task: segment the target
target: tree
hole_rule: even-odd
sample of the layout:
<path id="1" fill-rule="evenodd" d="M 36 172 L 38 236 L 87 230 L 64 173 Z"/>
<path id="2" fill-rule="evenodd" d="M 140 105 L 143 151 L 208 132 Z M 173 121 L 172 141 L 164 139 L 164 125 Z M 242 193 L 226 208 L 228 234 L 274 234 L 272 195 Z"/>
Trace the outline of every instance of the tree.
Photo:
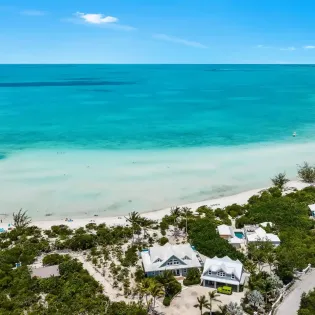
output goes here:
<path id="1" fill-rule="evenodd" d="M 271 266 L 274 262 L 275 258 L 275 249 L 271 241 L 259 240 L 257 242 L 251 243 L 248 246 L 248 256 L 252 261 L 258 265 L 259 270 L 260 272 L 262 268 L 265 263 L 267 263 Z"/>
<path id="2" fill-rule="evenodd" d="M 186 207 L 182 207 L 181 211 L 181 215 L 185 218 L 185 227 L 186 239 L 188 235 L 188 217 L 192 215 L 192 213 L 191 208 Z"/>
<path id="3" fill-rule="evenodd" d="M 313 315 L 315 312 L 315 289 L 312 290 L 307 293 L 304 292 L 301 297 L 300 307 L 298 313 L 298 315 Z"/>
<path id="4" fill-rule="evenodd" d="M 206 298 L 205 295 L 201 295 L 203 296 L 197 297 L 197 299 L 198 303 L 194 305 L 195 308 L 199 308 L 200 312 L 201 315 L 203 314 L 203 308 L 208 308 L 209 304 L 209 303 Z"/>
<path id="5" fill-rule="evenodd" d="M 134 242 L 134 232 L 136 228 L 140 228 L 141 218 L 138 212 L 132 211 L 134 212 L 129 213 L 128 217 L 125 217 L 126 221 L 130 223 L 132 228 L 132 234 L 133 232 L 132 238 L 132 242 Z"/>
<path id="6" fill-rule="evenodd" d="M 286 173 L 285 172 L 277 174 L 274 178 L 271 179 L 271 180 L 274 186 L 275 186 L 281 189 L 282 190 L 287 182 L 289 182 L 289 180 L 286 176 Z"/>
<path id="7" fill-rule="evenodd" d="M 151 286 L 149 290 L 150 294 L 153 298 L 153 308 L 155 309 L 156 298 L 164 296 L 165 292 L 162 285 L 159 283 L 154 282 Z"/>
<path id="8" fill-rule="evenodd" d="M 312 166 L 306 162 L 304 162 L 304 164 L 302 166 L 298 165 L 298 177 L 302 180 L 307 183 L 313 183 L 315 180 L 315 167 L 313 166 Z"/>
<path id="9" fill-rule="evenodd" d="M 222 301 L 217 298 L 221 295 L 219 295 L 216 290 L 209 292 L 208 291 L 209 301 L 209 302 L 206 308 L 209 309 L 210 313 L 210 315 L 212 315 L 212 312 L 213 302 L 222 303 L 220 302 Z"/>
<path id="10" fill-rule="evenodd" d="M 263 310 L 264 306 L 265 306 L 264 299 L 263 295 L 258 291 L 256 290 L 252 290 L 254 291 L 250 291 L 246 296 L 247 304 L 251 309 L 252 307 L 255 311 L 259 311 Z"/>
<path id="11" fill-rule="evenodd" d="M 171 215 L 174 219 L 174 226 L 176 226 L 177 222 L 177 220 L 180 216 L 181 215 L 181 211 L 179 207 L 174 207 L 176 208 L 172 208 L 171 211 Z"/>
<path id="12" fill-rule="evenodd" d="M 14 225 L 16 228 L 20 228 L 22 229 L 28 227 L 31 222 L 31 218 L 27 216 L 27 211 L 23 211 L 22 207 L 18 212 L 17 214 L 13 213 L 13 217 Z"/>
<path id="13" fill-rule="evenodd" d="M 243 311 L 242 307 L 235 302 L 236 303 L 232 302 L 231 302 L 227 305 L 226 310 L 226 315 L 243 315 Z"/>

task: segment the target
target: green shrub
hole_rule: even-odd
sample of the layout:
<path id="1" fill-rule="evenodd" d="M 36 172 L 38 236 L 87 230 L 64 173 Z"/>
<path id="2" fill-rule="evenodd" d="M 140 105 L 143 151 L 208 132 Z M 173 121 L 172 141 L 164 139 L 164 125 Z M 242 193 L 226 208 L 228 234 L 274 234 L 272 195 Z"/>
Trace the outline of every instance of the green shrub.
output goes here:
<path id="1" fill-rule="evenodd" d="M 303 162 L 305 163 L 301 166 L 298 166 L 298 177 L 302 180 L 307 183 L 314 183 L 315 181 L 315 167 L 310 165 L 306 162 Z"/>
<path id="2" fill-rule="evenodd" d="M 52 226 L 51 229 L 54 234 L 61 235 L 71 235 L 72 233 L 72 231 L 68 226 L 64 225 L 60 225 L 56 226 Z"/>
<path id="3" fill-rule="evenodd" d="M 198 279 L 190 280 L 184 279 L 183 284 L 186 286 L 195 285 L 200 284 L 200 280 L 201 282 L 200 278 Z"/>
<path id="4" fill-rule="evenodd" d="M 168 244 L 168 238 L 167 237 L 163 237 L 159 239 L 159 244 L 162 246 L 166 244 L 167 242 Z"/>
<path id="5" fill-rule="evenodd" d="M 51 255 L 46 255 L 43 259 L 43 265 L 45 266 L 58 265 L 62 262 L 64 261 L 65 257 L 63 255 L 55 254 L 49 254 Z"/>
<path id="6" fill-rule="evenodd" d="M 171 300 L 171 298 L 167 296 L 165 296 L 163 300 L 163 305 L 166 306 L 170 306 Z"/>
<path id="7" fill-rule="evenodd" d="M 198 268 L 190 268 L 187 273 L 186 278 L 183 283 L 187 286 L 191 285 L 200 284 L 200 272 Z"/>

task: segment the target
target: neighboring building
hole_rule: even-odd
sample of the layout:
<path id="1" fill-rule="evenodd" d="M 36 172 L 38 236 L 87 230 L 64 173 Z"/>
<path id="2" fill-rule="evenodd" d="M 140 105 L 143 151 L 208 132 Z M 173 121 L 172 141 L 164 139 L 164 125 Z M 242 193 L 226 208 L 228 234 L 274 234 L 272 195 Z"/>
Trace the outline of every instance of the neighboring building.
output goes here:
<path id="1" fill-rule="evenodd" d="M 42 267 L 36 268 L 31 266 L 31 276 L 34 277 L 42 278 L 43 279 L 52 277 L 56 277 L 60 276 L 59 267 L 58 265 L 54 265 L 52 266 Z"/>
<path id="2" fill-rule="evenodd" d="M 247 242 L 250 243 L 261 241 L 270 241 L 275 246 L 279 246 L 281 242 L 278 236 L 274 234 L 270 233 L 266 233 L 266 231 L 262 228 L 256 225 L 245 225 L 244 227 L 245 235 Z"/>
<path id="3" fill-rule="evenodd" d="M 217 288 L 221 286 L 227 285 L 232 287 L 234 291 L 240 292 L 240 286 L 244 285 L 247 276 L 244 272 L 242 263 L 238 260 L 233 260 L 226 256 L 222 258 L 215 257 L 213 258 L 208 258 L 205 260 L 203 272 L 201 277 L 203 286 Z"/>
<path id="4" fill-rule="evenodd" d="M 217 226 L 217 231 L 221 238 L 225 239 L 226 240 L 233 246 L 238 249 L 240 249 L 242 244 L 244 244 L 243 235 L 243 233 L 237 232 L 235 233 L 234 229 L 230 226 L 224 224 L 222 225 Z M 241 235 L 243 236 L 236 236 L 238 235 L 242 234 Z M 236 231 L 241 231 L 239 230 L 238 230 Z"/>
<path id="5" fill-rule="evenodd" d="M 146 276 L 150 277 L 158 275 L 162 273 L 166 270 L 171 270 L 175 276 L 186 276 L 188 269 L 193 268 L 202 268 L 203 262 L 199 254 L 190 244 L 172 245 L 168 243 L 163 246 L 157 246 L 151 247 L 147 250 L 141 251 L 141 256 L 144 269 Z"/>
<path id="6" fill-rule="evenodd" d="M 312 217 L 315 218 L 315 204 L 310 205 L 308 206 L 310 210 L 311 214 Z"/>
<path id="7" fill-rule="evenodd" d="M 224 224 L 222 225 L 217 226 L 217 230 L 221 238 L 228 239 L 233 238 L 231 237 L 235 237 L 234 236 L 233 228 L 227 225 Z"/>

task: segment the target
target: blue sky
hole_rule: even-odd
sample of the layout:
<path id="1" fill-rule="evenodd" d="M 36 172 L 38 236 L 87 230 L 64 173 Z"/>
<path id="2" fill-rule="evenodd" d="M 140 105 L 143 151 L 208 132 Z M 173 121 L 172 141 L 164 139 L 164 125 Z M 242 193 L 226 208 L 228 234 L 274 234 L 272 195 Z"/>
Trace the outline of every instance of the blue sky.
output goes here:
<path id="1" fill-rule="evenodd" d="M 315 63 L 315 29 L 314 16 L 315 2 L 307 0 L 214 0 L 59 0 L 53 1 L 31 0 L 1 0 L 0 9 L 0 63 Z"/>

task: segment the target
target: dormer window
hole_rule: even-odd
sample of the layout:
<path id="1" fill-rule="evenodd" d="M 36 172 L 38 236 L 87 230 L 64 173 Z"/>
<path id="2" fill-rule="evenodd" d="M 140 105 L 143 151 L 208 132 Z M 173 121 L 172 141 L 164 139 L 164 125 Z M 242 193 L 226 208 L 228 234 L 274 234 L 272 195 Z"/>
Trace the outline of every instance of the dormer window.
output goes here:
<path id="1" fill-rule="evenodd" d="M 233 273 L 231 276 L 232 281 L 233 280 L 235 279 L 235 275 Z"/>
<path id="2" fill-rule="evenodd" d="M 212 275 L 212 271 L 210 269 L 208 272 L 209 277 L 210 276 Z"/>
<path id="3" fill-rule="evenodd" d="M 187 256 L 184 256 L 183 260 L 190 260 L 192 259 Z"/>
<path id="4" fill-rule="evenodd" d="M 159 262 L 163 262 L 162 261 L 159 257 L 155 262 L 155 263 Z"/>
<path id="5" fill-rule="evenodd" d="M 220 272 L 218 272 L 218 276 L 221 277 L 225 277 L 226 274 L 222 271 Z"/>

